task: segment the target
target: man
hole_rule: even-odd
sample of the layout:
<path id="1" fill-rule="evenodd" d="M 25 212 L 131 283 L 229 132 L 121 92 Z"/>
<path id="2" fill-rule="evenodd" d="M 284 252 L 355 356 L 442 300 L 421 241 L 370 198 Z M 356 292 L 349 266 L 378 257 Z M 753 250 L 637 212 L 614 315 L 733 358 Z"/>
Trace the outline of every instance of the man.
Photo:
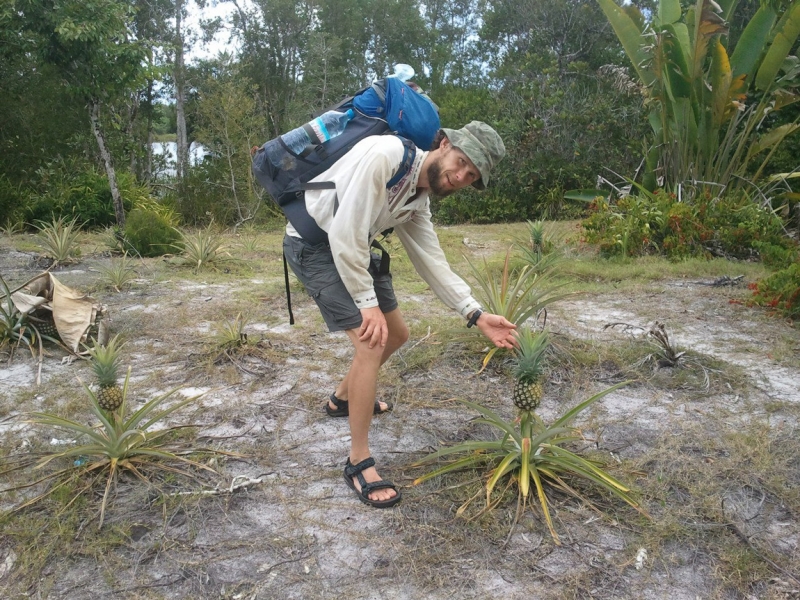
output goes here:
<path id="1" fill-rule="evenodd" d="M 332 395 L 326 409 L 331 416 L 349 416 L 351 447 L 343 478 L 363 502 L 382 509 L 400 501 L 400 491 L 390 482 L 381 480 L 369 453 L 368 434 L 373 413 L 387 412 L 392 406 L 375 401 L 378 369 L 408 338 L 408 329 L 399 310 L 387 264 L 370 251 L 370 244 L 382 231 L 393 227 L 415 268 L 442 301 L 483 332 L 498 347 L 511 348 L 516 344 L 513 332 L 516 326 L 501 316 L 482 312 L 479 303 L 472 298 L 468 285 L 452 271 L 440 247 L 431 222 L 429 195 L 443 197 L 468 185 L 482 190 L 488 184 L 492 168 L 505 156 L 504 143 L 496 131 L 484 123 L 475 120 L 459 130 L 442 129 L 432 151 L 417 150 L 413 164 L 406 175 L 391 189 L 386 188 L 404 158 L 404 145 L 395 135 L 367 137 L 314 181 L 335 182 L 335 190 L 307 191 L 305 197 L 307 212 L 328 235 L 328 244 L 313 246 L 303 241 L 289 223 L 283 249 L 288 263 L 318 305 L 330 331 L 345 331 L 356 351 L 349 370 Z"/>

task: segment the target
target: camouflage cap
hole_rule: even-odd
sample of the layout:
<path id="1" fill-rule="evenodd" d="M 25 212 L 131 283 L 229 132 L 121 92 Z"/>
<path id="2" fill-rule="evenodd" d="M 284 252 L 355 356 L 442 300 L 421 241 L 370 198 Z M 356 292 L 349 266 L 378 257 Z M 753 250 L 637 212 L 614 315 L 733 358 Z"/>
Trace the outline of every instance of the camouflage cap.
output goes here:
<path id="1" fill-rule="evenodd" d="M 460 129 L 456 130 L 444 128 L 444 132 L 451 144 L 465 153 L 479 170 L 481 177 L 472 184 L 477 189 L 484 190 L 489 181 L 491 170 L 505 156 L 505 146 L 500 136 L 492 127 L 481 121 L 473 121 Z"/>

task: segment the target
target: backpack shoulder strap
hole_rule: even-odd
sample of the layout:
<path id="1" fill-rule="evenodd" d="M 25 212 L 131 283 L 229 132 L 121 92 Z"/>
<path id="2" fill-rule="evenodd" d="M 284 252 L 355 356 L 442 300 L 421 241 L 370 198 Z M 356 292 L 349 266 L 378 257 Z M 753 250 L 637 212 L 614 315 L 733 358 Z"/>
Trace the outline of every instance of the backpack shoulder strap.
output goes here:
<path id="1" fill-rule="evenodd" d="M 400 181 L 410 170 L 414 163 L 416 155 L 416 147 L 414 143 L 407 139 L 400 136 L 395 136 L 403 143 L 404 149 L 403 157 L 396 173 L 386 184 L 386 188 L 390 189 Z M 321 182 L 307 182 L 303 184 L 302 189 L 307 191 L 312 190 L 320 190 L 335 189 L 335 183 L 328 181 Z"/>
<path id="2" fill-rule="evenodd" d="M 398 183 L 410 170 L 413 166 L 416 154 L 416 147 L 414 143 L 403 137 L 397 136 L 403 144 L 404 148 L 403 158 L 397 171 L 393 177 L 387 182 L 386 186 L 388 190 Z"/>

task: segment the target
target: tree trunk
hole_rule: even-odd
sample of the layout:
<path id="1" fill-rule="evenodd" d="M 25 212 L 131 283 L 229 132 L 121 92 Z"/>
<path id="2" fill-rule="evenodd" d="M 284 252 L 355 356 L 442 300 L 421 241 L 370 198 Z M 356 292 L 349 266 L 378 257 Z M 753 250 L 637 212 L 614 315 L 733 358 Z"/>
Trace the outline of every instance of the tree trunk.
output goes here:
<path id="1" fill-rule="evenodd" d="M 122 198 L 117 183 L 115 171 L 112 161 L 111 155 L 106 144 L 104 135 L 101 128 L 99 116 L 100 102 L 96 99 L 92 99 L 89 104 L 90 110 L 90 117 L 92 129 L 99 148 L 100 154 L 104 164 L 112 196 L 117 223 L 120 227 L 124 227 L 125 223 L 125 213 Z"/>
<path id="2" fill-rule="evenodd" d="M 185 115 L 185 74 L 182 24 L 183 0 L 176 0 L 175 60 L 174 75 L 176 90 L 177 147 L 177 158 L 176 171 L 179 181 L 183 180 L 188 170 L 189 156 L 188 139 Z"/>

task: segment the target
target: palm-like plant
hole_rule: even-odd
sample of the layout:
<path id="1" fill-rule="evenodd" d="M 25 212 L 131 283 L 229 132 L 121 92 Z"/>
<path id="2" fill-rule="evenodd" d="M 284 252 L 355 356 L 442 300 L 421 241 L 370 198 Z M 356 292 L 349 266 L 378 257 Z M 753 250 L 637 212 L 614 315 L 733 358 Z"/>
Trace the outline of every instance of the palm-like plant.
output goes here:
<path id="1" fill-rule="evenodd" d="M 651 190 L 658 185 L 675 192 L 685 185 L 714 186 L 712 192 L 741 186 L 746 172 L 755 172 L 751 180 L 756 181 L 782 141 L 800 127 L 797 122 L 770 129 L 763 124 L 767 114 L 797 100 L 796 90 L 800 79 L 800 61 L 789 53 L 800 33 L 800 0 L 791 1 L 780 19 L 771 3 L 764 2 L 744 30 L 732 52 L 726 46 L 729 20 L 739 0 L 698 0 L 683 13 L 679 0 L 659 0 L 651 22 L 642 30 L 630 15 L 635 8 L 621 7 L 613 0 L 597 0 L 621 42 L 646 92 L 650 113 L 649 120 L 656 138 L 648 156 L 644 186 Z M 755 169 L 748 166 L 765 150 L 766 154 Z"/>
<path id="2" fill-rule="evenodd" d="M 584 440 L 580 430 L 570 424 L 578 415 L 599 399 L 630 382 L 623 382 L 593 395 L 570 410 L 548 426 L 533 410 L 522 410 L 518 419 L 511 423 L 486 407 L 465 400 L 461 403 L 483 415 L 475 422 L 487 424 L 500 430 L 502 438 L 483 441 L 468 441 L 451 447 L 443 448 L 419 461 L 415 466 L 425 465 L 453 456 L 457 458 L 416 479 L 414 485 L 451 472 L 467 469 L 483 468 L 487 470 L 485 489 L 487 511 L 498 503 L 492 500 L 492 493 L 503 478 L 510 478 L 509 486 L 516 481 L 520 505 L 523 510 L 533 489 L 550 533 L 556 543 L 560 543 L 553 525 L 545 489 L 549 485 L 591 505 L 591 501 L 567 482 L 571 478 L 581 479 L 605 490 L 642 512 L 638 502 L 634 499 L 631 489 L 604 470 L 598 462 L 582 457 L 566 447 L 569 443 Z M 460 516 L 475 497 L 465 501 L 457 512 Z"/>
<path id="3" fill-rule="evenodd" d="M 543 274 L 555 266 L 559 259 L 559 255 L 555 250 L 555 243 L 551 232 L 544 221 L 527 221 L 527 235 L 516 241 L 515 245 L 523 259 L 534 271 Z"/>
<path id="4" fill-rule="evenodd" d="M 106 282 L 110 286 L 118 292 L 121 292 L 130 282 L 134 280 L 137 276 L 132 263 L 127 254 L 123 254 L 120 258 L 112 258 L 109 265 L 102 265 L 98 267 Z"/>
<path id="5" fill-rule="evenodd" d="M 182 239 L 180 245 L 175 245 L 175 248 L 182 250 L 182 255 L 188 264 L 192 264 L 196 272 L 202 268 L 207 267 L 215 268 L 223 259 L 229 257 L 223 252 L 224 241 L 222 237 L 209 228 L 192 233 L 181 232 Z"/>
<path id="6" fill-rule="evenodd" d="M 100 508 L 99 527 L 103 524 L 105 512 L 112 486 L 122 471 L 130 472 L 144 483 L 150 483 L 143 470 L 149 467 L 172 473 L 191 477 L 190 473 L 174 463 L 196 470 L 215 471 L 208 466 L 184 456 L 188 448 L 176 446 L 172 441 L 177 430 L 192 426 L 163 426 L 164 420 L 174 412 L 197 400 L 200 396 L 184 399 L 166 408 L 162 406 L 179 388 L 153 398 L 127 417 L 127 401 L 130 372 L 129 368 L 122 390 L 122 405 L 116 410 L 109 413 L 100 408 L 97 396 L 87 385 L 83 385 L 91 401 L 91 411 L 99 422 L 98 426 L 90 426 L 49 413 L 31 413 L 32 424 L 54 427 L 76 438 L 77 443 L 69 448 L 46 454 L 34 468 L 38 470 L 58 459 L 70 459 L 69 466 L 22 485 L 4 490 L 11 491 L 32 487 L 47 482 L 56 481 L 46 491 L 16 507 L 14 512 L 30 506 L 50 496 L 73 481 L 76 475 L 89 476 L 89 481 L 72 497 L 71 503 L 84 492 L 92 489 L 96 482 L 105 476 L 105 485 Z M 194 452 L 221 452 L 204 449 L 193 449 Z"/>
<path id="7" fill-rule="evenodd" d="M 563 286 L 552 284 L 548 281 L 547 276 L 528 264 L 513 272 L 510 265 L 511 252 L 507 251 L 502 270 L 497 269 L 484 262 L 483 269 L 477 267 L 469 260 L 469 266 L 477 285 L 474 289 L 474 294 L 485 309 L 494 314 L 500 315 L 521 328 L 529 319 L 534 319 L 551 303 L 569 297 L 570 293 L 555 293 Z M 447 332 L 452 341 L 470 341 L 483 338 L 481 331 L 461 328 Z M 487 354 L 483 361 L 484 367 L 499 349 L 493 347 Z"/>
<path id="8" fill-rule="evenodd" d="M 68 222 L 64 217 L 54 218 L 50 223 L 40 222 L 35 225 L 39 232 L 38 238 L 40 246 L 57 264 L 65 264 L 74 261 L 79 251 L 77 242 L 79 235 L 79 227 L 77 223 L 77 217 Z"/>

